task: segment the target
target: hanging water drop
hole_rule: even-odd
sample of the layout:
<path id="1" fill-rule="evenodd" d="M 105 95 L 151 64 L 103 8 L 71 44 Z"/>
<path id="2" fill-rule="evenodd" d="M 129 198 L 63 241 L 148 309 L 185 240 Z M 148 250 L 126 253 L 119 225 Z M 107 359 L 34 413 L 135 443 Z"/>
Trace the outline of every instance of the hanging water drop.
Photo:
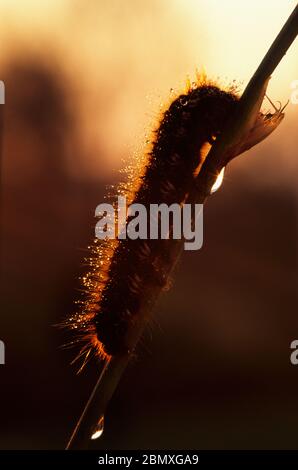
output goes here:
<path id="1" fill-rule="evenodd" d="M 218 190 L 222 184 L 224 176 L 225 166 L 220 172 L 218 175 L 216 180 L 213 186 L 212 185 L 211 194 L 212 194 Z"/>
<path id="2" fill-rule="evenodd" d="M 97 439 L 102 436 L 104 429 L 104 416 L 102 416 L 99 420 L 96 426 L 95 427 L 93 432 L 91 436 L 91 440 L 93 440 Z"/>

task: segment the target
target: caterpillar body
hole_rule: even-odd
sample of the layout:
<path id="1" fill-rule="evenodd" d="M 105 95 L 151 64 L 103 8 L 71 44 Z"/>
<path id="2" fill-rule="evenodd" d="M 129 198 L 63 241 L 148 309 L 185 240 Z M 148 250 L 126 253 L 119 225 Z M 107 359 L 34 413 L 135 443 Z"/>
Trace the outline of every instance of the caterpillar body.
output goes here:
<path id="1" fill-rule="evenodd" d="M 171 257 L 171 244 L 174 240 L 132 240 L 128 238 L 123 240 L 109 240 L 103 243 L 96 240 L 91 248 L 93 255 L 89 260 L 90 270 L 83 279 L 85 297 L 81 304 L 80 311 L 67 320 L 67 324 L 70 328 L 79 332 L 78 341 L 86 341 L 80 353 L 89 356 L 91 351 L 104 358 L 130 351 L 129 327 L 141 316 L 145 305 L 154 301 L 155 290 L 156 286 L 165 287 L 167 282 L 167 275 L 172 262 Z M 153 203 L 158 204 L 183 203 L 204 160 L 204 147 L 207 143 L 212 144 L 222 131 L 229 116 L 235 111 L 239 98 L 233 87 L 224 90 L 212 82 L 201 79 L 173 101 L 163 115 L 158 128 L 154 133 L 154 138 L 139 180 L 139 185 L 132 196 L 132 202 L 148 206 Z M 260 119 L 256 125 L 257 132 L 255 137 L 251 132 L 247 139 L 247 144 L 241 143 L 241 152 L 250 147 L 270 133 L 268 126 L 277 127 L 271 115 L 260 114 Z"/>

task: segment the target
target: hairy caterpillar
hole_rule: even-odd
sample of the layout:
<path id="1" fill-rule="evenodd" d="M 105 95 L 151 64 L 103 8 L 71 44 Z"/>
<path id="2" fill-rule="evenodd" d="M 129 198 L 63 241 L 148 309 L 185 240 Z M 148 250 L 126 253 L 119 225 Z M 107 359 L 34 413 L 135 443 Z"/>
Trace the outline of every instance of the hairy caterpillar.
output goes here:
<path id="1" fill-rule="evenodd" d="M 130 349 L 129 326 L 137 321 L 142 313 L 144 305 L 154 301 L 154 286 L 166 287 L 169 268 L 172 264 L 170 247 L 173 240 L 125 240 L 106 241 L 104 245 L 97 240 L 91 248 L 93 256 L 89 258 L 90 270 L 83 279 L 86 296 L 81 303 L 81 310 L 65 322 L 70 328 L 79 332 L 78 342 L 82 339 L 87 342 L 80 352 L 88 356 L 92 350 L 98 355 L 104 358 L 114 355 L 125 353 Z M 206 144 L 212 144 L 221 133 L 228 118 L 236 110 L 239 99 L 233 87 L 223 91 L 214 83 L 202 78 L 190 86 L 187 91 L 176 98 L 165 112 L 155 133 L 151 148 L 139 182 L 139 187 L 134 191 L 132 202 L 147 206 L 152 203 L 183 204 L 206 155 L 205 148 Z M 262 140 L 274 130 L 283 117 L 282 110 L 277 110 L 274 114 L 259 114 L 257 121 L 245 141 L 240 143 L 233 153 L 241 153 Z"/>

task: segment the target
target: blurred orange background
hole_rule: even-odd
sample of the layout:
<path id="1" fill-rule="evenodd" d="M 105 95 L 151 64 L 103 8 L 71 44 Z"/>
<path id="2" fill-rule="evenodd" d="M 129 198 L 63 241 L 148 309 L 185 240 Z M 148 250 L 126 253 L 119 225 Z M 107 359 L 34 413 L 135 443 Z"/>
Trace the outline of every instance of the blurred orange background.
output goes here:
<path id="1" fill-rule="evenodd" d="M 0 323 L 0 337 L 6 344 L 6 365 L 0 368 L 1 404 L 0 449 L 33 449 L 63 448 L 98 375 L 98 364 L 91 364 L 79 377 L 69 364 L 76 352 L 60 350 L 68 335 L 52 327 L 74 311 L 85 248 L 93 237 L 94 209 L 103 200 L 107 186 L 119 181 L 119 171 L 141 151 L 148 132 L 157 126 L 161 106 L 169 100 L 170 89 L 182 89 L 187 76 L 194 77 L 196 69 L 204 68 L 209 76 L 226 84 L 235 80 L 243 89 L 294 7 L 296 1 L 176 0 L 89 0 L 39 1 L 1 0 L 0 78 L 6 85 L 2 166 L 2 313 Z M 130 365 L 109 407 L 104 436 L 92 444 L 92 448 L 194 448 L 296 448 L 298 368 L 290 364 L 290 342 L 298 337 L 297 294 L 297 128 L 298 106 L 290 102 L 283 123 L 268 139 L 233 162 L 227 171 L 222 189 L 207 202 L 204 215 L 204 247 L 197 253 L 185 253 L 175 276 L 175 288 L 163 298 L 139 350 L 137 360 Z M 292 82 L 298 79 L 298 44 L 296 40 L 273 75 L 267 92 L 271 99 L 284 103 L 290 98 Z M 271 105 L 265 101 L 264 109 L 269 110 Z"/>

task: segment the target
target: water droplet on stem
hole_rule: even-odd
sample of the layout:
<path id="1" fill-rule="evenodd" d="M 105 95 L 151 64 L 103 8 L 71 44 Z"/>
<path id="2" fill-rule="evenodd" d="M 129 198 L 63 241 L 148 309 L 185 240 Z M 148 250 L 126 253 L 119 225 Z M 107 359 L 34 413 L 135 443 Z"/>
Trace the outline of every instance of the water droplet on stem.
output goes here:
<path id="1" fill-rule="evenodd" d="M 222 168 L 222 169 L 218 175 L 216 180 L 213 186 L 212 185 L 211 194 L 212 194 L 218 190 L 222 184 L 223 181 L 225 168 Z"/>
<path id="2" fill-rule="evenodd" d="M 93 431 L 92 435 L 91 436 L 91 440 L 93 440 L 97 439 L 102 436 L 104 429 L 104 416 L 102 416 L 99 420 Z"/>

